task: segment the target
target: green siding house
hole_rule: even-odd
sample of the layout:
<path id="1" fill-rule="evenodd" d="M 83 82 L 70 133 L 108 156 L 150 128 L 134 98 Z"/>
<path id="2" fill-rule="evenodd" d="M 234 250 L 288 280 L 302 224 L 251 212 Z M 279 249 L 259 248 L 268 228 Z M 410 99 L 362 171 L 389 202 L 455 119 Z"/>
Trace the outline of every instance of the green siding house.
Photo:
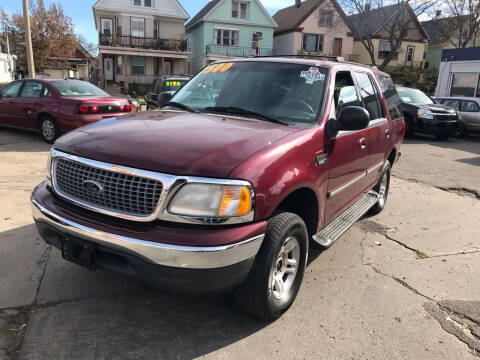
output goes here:
<path id="1" fill-rule="evenodd" d="M 255 56 L 256 52 L 255 34 L 262 33 L 262 40 L 260 40 L 259 56 L 267 56 L 272 54 L 273 40 L 273 31 L 278 26 L 259 0 L 212 0 L 187 24 L 186 28 L 189 50 L 191 54 L 189 58 L 189 72 L 195 74 L 208 64 L 215 61 L 232 58 Z"/>

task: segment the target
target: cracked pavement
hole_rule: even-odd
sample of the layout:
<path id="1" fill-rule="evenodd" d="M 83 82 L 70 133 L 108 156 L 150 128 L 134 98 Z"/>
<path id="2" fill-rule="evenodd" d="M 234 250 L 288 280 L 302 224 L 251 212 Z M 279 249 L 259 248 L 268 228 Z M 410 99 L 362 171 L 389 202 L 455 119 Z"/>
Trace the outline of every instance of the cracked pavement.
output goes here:
<path id="1" fill-rule="evenodd" d="M 29 195 L 34 186 L 42 180 L 49 147 L 33 134 L 1 129 L 0 134 L 0 317 L 0 359 L 186 359 L 198 357 L 216 359 L 234 358 L 397 359 L 477 359 L 480 346 L 480 202 L 474 194 L 480 189 L 480 138 L 458 139 L 442 142 L 419 137 L 403 146 L 403 157 L 394 169 L 390 197 L 385 211 L 378 216 L 363 218 L 327 251 L 312 250 L 301 291 L 293 307 L 279 321 L 268 323 L 247 317 L 237 310 L 230 295 L 206 297 L 186 297 L 151 290 L 136 280 L 103 271 L 91 272 L 63 260 L 58 250 L 46 246 L 37 234 L 30 214 Z"/>

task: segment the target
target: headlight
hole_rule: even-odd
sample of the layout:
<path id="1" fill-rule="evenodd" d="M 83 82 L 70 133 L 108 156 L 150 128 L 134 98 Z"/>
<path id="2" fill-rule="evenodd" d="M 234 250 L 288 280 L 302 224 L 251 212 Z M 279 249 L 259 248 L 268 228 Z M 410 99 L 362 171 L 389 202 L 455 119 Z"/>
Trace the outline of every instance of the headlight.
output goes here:
<path id="1" fill-rule="evenodd" d="M 178 191 L 169 204 L 168 211 L 171 214 L 189 217 L 208 218 L 223 218 L 242 217 L 250 214 L 253 205 L 251 189 L 247 186 L 235 185 L 207 184 L 197 183 L 190 183 L 185 185 Z"/>
<path id="2" fill-rule="evenodd" d="M 47 166 L 45 171 L 47 186 L 48 184 L 51 188 L 52 186 L 51 174 L 52 158 L 52 151 L 53 151 L 52 149 L 49 153 L 47 161 Z"/>
<path id="3" fill-rule="evenodd" d="M 418 110 L 418 118 L 431 119 L 433 119 L 433 114 L 429 109 L 423 108 Z"/>

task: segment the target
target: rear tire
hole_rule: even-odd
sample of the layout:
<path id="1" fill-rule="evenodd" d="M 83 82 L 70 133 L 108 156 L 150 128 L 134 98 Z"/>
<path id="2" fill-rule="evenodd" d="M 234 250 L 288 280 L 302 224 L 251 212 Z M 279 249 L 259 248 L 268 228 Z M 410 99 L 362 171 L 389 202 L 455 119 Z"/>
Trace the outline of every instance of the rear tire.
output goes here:
<path id="1" fill-rule="evenodd" d="M 60 132 L 58 127 L 55 121 L 52 117 L 48 116 L 44 116 L 40 119 L 40 123 L 39 130 L 41 135 L 45 142 L 50 143 L 48 144 L 53 144 L 58 137 L 60 136 Z"/>
<path id="2" fill-rule="evenodd" d="M 268 221 L 267 230 L 261 249 L 257 255 L 252 269 L 246 281 L 236 289 L 235 296 L 238 306 L 247 313 L 265 320 L 273 320 L 279 318 L 291 306 L 299 291 L 303 278 L 308 255 L 309 242 L 307 229 L 303 220 L 295 214 L 285 212 L 275 216 Z"/>
<path id="3" fill-rule="evenodd" d="M 389 192 L 390 183 L 391 175 L 391 166 L 388 161 L 377 184 L 374 189 L 379 195 L 379 199 L 377 203 L 370 209 L 370 214 L 373 215 L 379 214 L 385 207 L 388 198 Z"/>

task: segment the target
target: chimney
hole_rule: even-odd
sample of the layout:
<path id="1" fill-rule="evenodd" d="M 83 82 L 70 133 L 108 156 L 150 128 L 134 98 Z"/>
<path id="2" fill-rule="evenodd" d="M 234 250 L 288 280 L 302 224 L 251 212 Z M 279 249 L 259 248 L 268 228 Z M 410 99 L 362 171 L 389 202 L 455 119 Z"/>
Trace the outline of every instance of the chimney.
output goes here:
<path id="1" fill-rule="evenodd" d="M 301 0 L 295 0 L 295 4 L 298 9 L 301 5 Z"/>
<path id="2" fill-rule="evenodd" d="M 436 13 L 435 17 L 440 17 L 442 13 L 442 10 L 437 10 Z"/>
<path id="3" fill-rule="evenodd" d="M 369 12 L 371 9 L 371 5 L 370 3 L 366 3 L 365 6 L 365 12 Z"/>

